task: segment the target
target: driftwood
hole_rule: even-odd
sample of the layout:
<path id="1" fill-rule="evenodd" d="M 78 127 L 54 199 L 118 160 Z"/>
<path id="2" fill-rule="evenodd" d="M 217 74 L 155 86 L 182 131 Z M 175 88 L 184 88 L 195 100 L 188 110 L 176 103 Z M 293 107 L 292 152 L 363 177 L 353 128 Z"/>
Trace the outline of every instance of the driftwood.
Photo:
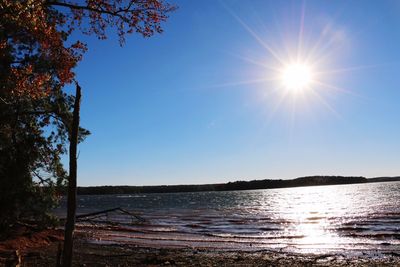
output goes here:
<path id="1" fill-rule="evenodd" d="M 33 224 L 20 221 L 18 221 L 14 224 L 19 225 L 25 227 L 32 230 L 37 230 L 41 228 L 41 226 L 40 228 L 37 224 L 35 225 Z"/>
<path id="2" fill-rule="evenodd" d="M 93 219 L 93 217 L 95 218 L 103 215 L 107 215 L 108 213 L 118 211 L 128 215 L 135 218 L 136 219 L 141 222 L 145 222 L 145 219 L 136 214 L 135 214 L 124 209 L 119 207 L 111 209 L 110 209 L 89 213 L 77 215 L 76 218 L 77 221 L 85 221 Z"/>

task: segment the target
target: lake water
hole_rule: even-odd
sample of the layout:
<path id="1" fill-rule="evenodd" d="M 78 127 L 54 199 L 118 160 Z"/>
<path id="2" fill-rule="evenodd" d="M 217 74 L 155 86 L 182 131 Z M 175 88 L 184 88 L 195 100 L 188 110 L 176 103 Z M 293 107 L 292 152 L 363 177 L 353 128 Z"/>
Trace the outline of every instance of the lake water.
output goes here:
<path id="1" fill-rule="evenodd" d="M 118 207 L 137 213 L 147 221 L 140 223 L 132 222 L 130 216 L 111 214 L 106 218 L 100 218 L 96 225 L 80 222 L 78 229 L 96 231 L 96 241 L 106 243 L 127 243 L 145 246 L 161 247 L 165 246 L 203 248 L 213 249 L 254 250 L 265 249 L 316 253 L 340 250 L 390 252 L 400 252 L 400 182 L 306 187 L 243 191 L 154 194 L 78 196 L 79 202 L 78 213 L 83 213 Z M 106 219 L 122 222 L 124 227 L 117 227 L 99 222 Z"/>

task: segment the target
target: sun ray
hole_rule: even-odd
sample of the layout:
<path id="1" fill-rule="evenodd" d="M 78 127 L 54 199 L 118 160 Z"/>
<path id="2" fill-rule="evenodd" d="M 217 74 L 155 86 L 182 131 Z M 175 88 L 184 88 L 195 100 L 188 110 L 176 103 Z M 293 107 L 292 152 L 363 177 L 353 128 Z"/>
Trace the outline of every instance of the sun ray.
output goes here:
<path id="1" fill-rule="evenodd" d="M 314 90 L 311 90 L 311 91 L 327 109 L 334 114 L 337 118 L 342 119 L 342 116 L 327 102 L 319 93 Z"/>
<path id="2" fill-rule="evenodd" d="M 342 68 L 338 69 L 334 69 L 317 72 L 315 73 L 318 75 L 333 74 L 347 72 L 357 71 L 367 69 L 371 69 L 380 67 L 384 65 L 385 64 L 374 64 L 372 65 L 365 65 L 350 67 Z"/>
<path id="3" fill-rule="evenodd" d="M 247 62 L 261 67 L 266 69 L 267 70 L 271 70 L 275 72 L 279 72 L 280 70 L 277 68 L 262 62 L 252 59 L 248 57 L 247 57 L 232 53 L 228 53 L 232 56 Z"/>
<path id="4" fill-rule="evenodd" d="M 284 101 L 287 97 L 289 93 L 286 91 L 285 93 L 281 94 L 281 96 L 276 103 L 273 108 L 271 113 L 270 118 L 272 118 L 282 105 Z"/>
<path id="5" fill-rule="evenodd" d="M 212 85 L 206 88 L 217 88 L 224 87 L 237 86 L 251 84 L 264 83 L 277 80 L 279 78 L 273 77 L 271 78 L 264 78 L 249 80 L 240 81 L 227 83 L 219 84 Z"/>
<path id="6" fill-rule="evenodd" d="M 297 61 L 299 61 L 300 60 L 303 43 L 304 26 L 305 14 L 305 1 L 303 1 L 302 4 L 300 20 L 299 27 L 298 45 L 297 48 Z"/>
<path id="7" fill-rule="evenodd" d="M 364 98 L 363 96 L 352 91 L 347 89 L 336 86 L 326 83 L 323 82 L 318 80 L 314 80 L 315 83 L 327 88 L 344 93 L 351 94 L 349 95 L 355 96 L 360 98 Z"/>
<path id="8" fill-rule="evenodd" d="M 331 45 L 334 40 L 333 38 L 327 39 L 328 32 L 332 30 L 333 26 L 332 27 L 332 23 L 327 23 L 323 29 L 321 30 L 318 38 L 311 49 L 309 49 L 309 55 L 313 56 L 314 54 L 319 52 L 323 52 L 330 47 L 331 47 Z M 321 44 L 324 43 L 324 45 Z"/>
<path id="9" fill-rule="evenodd" d="M 324 32 L 329 31 L 330 27 L 334 28 L 333 27 L 331 22 L 325 26 L 324 30 L 321 31 L 320 37 L 317 42 L 314 46 L 310 51 L 310 55 L 308 56 L 312 56 L 314 52 L 320 52 L 315 55 L 316 56 L 311 57 L 315 59 L 315 63 L 318 64 L 328 58 L 332 56 L 332 54 L 342 47 L 343 44 L 338 44 L 336 38 L 332 38 L 332 34 L 330 34 L 331 38 L 324 41 Z M 352 38 L 365 32 L 366 32 L 367 28 L 365 28 L 351 33 Z M 323 40 L 325 44 L 322 46 L 320 45 Z"/>
<path id="10" fill-rule="evenodd" d="M 225 5 L 223 5 L 225 8 L 235 19 L 252 37 L 270 53 L 275 59 L 281 63 L 284 63 L 284 59 L 280 58 L 278 53 L 276 52 L 254 31 L 238 16 L 228 7 Z"/>
<path id="11" fill-rule="evenodd" d="M 290 131 L 291 135 L 293 134 L 296 120 L 296 113 L 297 101 L 297 97 L 292 94 L 291 95 L 291 112 L 290 127 Z"/>

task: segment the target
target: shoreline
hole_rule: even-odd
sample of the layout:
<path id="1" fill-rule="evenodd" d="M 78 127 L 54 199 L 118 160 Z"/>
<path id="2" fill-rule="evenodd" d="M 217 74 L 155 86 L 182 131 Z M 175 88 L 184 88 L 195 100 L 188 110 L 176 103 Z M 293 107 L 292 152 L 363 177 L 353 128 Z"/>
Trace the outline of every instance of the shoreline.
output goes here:
<path id="1" fill-rule="evenodd" d="M 75 244 L 74 253 L 74 266 L 186 266 L 400 266 L 400 254 L 388 254 L 382 257 L 375 257 L 369 254 L 355 256 L 351 256 L 341 253 L 313 254 L 304 254 L 272 251 L 270 250 L 263 250 L 250 252 L 242 251 L 233 251 L 213 250 L 189 248 L 164 248 L 146 247 L 124 244 L 113 245 L 95 244 L 82 239 L 78 239 Z M 25 259 L 22 266 L 54 266 L 57 253 L 57 243 L 54 243 L 44 249 L 35 249 L 31 250 Z"/>
<path id="2" fill-rule="evenodd" d="M 94 241 L 91 233 L 79 230 L 76 234 L 74 249 L 74 259 L 73 266 L 400 266 L 400 253 L 395 252 L 361 251 L 354 253 L 345 249 L 332 252 L 320 253 L 303 253 L 277 250 L 273 249 L 263 249 L 251 251 L 215 249 L 204 248 L 161 246 L 156 241 L 151 245 L 147 246 L 124 243 L 104 244 Z M 0 266 L 16 266 L 16 262 L 28 267 L 39 266 L 55 267 L 59 247 L 62 243 L 63 231 L 50 229 L 39 232 L 30 232 L 5 241 L 0 242 Z"/>
<path id="3" fill-rule="evenodd" d="M 78 186 L 77 191 L 78 195 L 118 195 L 141 194 L 158 194 L 181 193 L 208 192 L 222 192 L 237 191 L 260 190 L 274 189 L 291 188 L 318 186 L 347 185 L 375 183 L 390 182 L 400 182 L 400 176 L 392 177 L 378 177 L 368 178 L 360 176 L 307 176 L 291 179 L 270 179 L 228 182 L 224 183 L 206 184 L 188 184 L 166 185 L 151 185 L 145 186 L 117 185 L 87 186 Z"/>

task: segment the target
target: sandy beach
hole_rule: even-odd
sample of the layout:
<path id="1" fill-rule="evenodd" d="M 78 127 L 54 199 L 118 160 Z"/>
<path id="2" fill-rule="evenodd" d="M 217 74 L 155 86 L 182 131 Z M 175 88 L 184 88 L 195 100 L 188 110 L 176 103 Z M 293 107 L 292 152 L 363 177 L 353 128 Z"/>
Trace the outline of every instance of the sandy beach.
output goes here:
<path id="1" fill-rule="evenodd" d="M 81 232 L 76 238 L 74 252 L 74 266 L 400 266 L 400 254 L 391 252 L 385 253 L 375 253 L 371 251 L 356 254 L 346 251 L 322 254 L 292 253 L 269 250 L 244 251 L 186 248 L 160 247 L 155 243 L 153 247 L 145 247 L 132 244 L 106 244 L 95 243 Z M 47 230 L 39 233 L 26 232 L 22 235 L 6 241 L 0 242 L 0 266 L 16 266 L 17 262 L 24 266 L 55 266 L 59 245 L 62 241 L 62 230 Z"/>
<path id="2" fill-rule="evenodd" d="M 389 254 L 383 257 L 377 258 L 370 254 L 366 254 L 363 256 L 352 257 L 341 254 L 325 254 L 321 255 L 305 254 L 292 254 L 275 252 L 266 250 L 254 252 L 226 251 L 216 251 L 191 249 L 161 248 L 148 248 L 125 245 L 106 245 L 90 244 L 81 240 L 76 243 L 75 251 L 74 266 L 185 266 L 400 266 L 400 255 Z M 55 257 L 57 253 L 57 244 L 53 244 L 43 249 L 35 249 L 28 251 L 23 262 L 23 266 L 55 266 Z"/>

